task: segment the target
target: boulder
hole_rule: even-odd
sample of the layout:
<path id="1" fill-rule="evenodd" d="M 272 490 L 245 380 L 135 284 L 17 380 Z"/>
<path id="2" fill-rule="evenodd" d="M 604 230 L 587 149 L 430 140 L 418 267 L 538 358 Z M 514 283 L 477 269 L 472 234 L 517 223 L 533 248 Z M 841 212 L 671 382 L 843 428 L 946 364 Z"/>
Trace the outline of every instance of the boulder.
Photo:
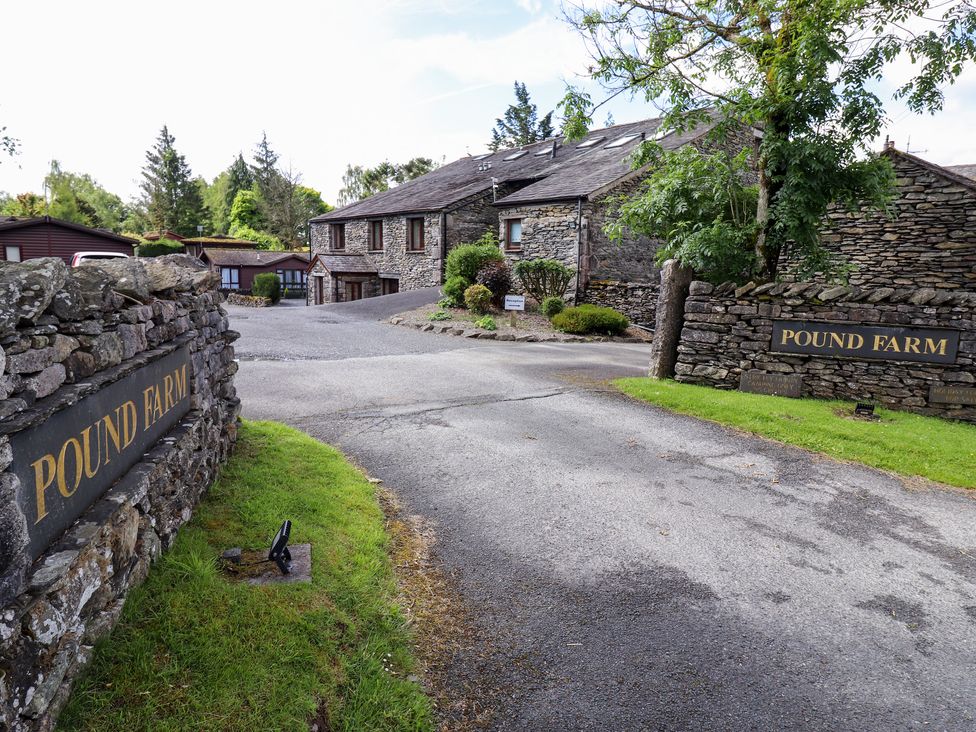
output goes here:
<path id="1" fill-rule="evenodd" d="M 141 258 L 123 258 L 85 262 L 76 269 L 80 270 L 93 270 L 103 273 L 108 277 L 109 287 L 116 292 L 142 302 L 151 302 L 150 280 L 145 266 Z M 96 275 L 85 273 L 94 280 Z"/>
<path id="2" fill-rule="evenodd" d="M 49 395 L 56 391 L 65 381 L 66 377 L 66 368 L 60 363 L 55 363 L 29 378 L 25 379 L 25 387 L 34 392 L 35 398 L 40 399 Z"/>
<path id="3" fill-rule="evenodd" d="M 184 254 L 173 254 L 144 260 L 149 282 L 150 292 L 157 293 L 165 291 L 188 292 L 200 292 L 215 287 L 219 282 L 219 277 L 197 258 Z"/>
<path id="4" fill-rule="evenodd" d="M 54 297 L 48 310 L 61 321 L 79 321 L 109 310 L 113 306 L 112 279 L 107 273 L 93 266 L 71 268 L 62 289 Z"/>
<path id="5" fill-rule="evenodd" d="M 0 301 L 7 305 L 0 313 L 0 337 L 12 333 L 19 322 L 35 323 L 46 309 L 56 294 L 62 289 L 68 274 L 68 269 L 63 260 L 55 257 L 28 260 L 20 263 L 4 263 L 0 270 Z"/>

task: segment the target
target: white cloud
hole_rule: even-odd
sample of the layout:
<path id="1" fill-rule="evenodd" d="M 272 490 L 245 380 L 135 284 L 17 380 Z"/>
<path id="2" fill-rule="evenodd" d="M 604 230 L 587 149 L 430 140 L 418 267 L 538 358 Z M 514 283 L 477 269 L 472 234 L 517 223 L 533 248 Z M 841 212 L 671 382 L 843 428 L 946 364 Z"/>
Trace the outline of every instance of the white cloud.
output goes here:
<path id="1" fill-rule="evenodd" d="M 466 16 L 478 3 L 399 0 L 383 3 L 266 4 L 252 0 L 240 3 L 161 2 L 141 3 L 102 0 L 96 3 L 53 2 L 50 8 L 24 2 L 6 11 L 9 24 L 24 31 L 9 36 L 0 52 L 8 72 L 0 119 L 24 144 L 18 164 L 0 163 L 0 191 L 38 190 L 49 160 L 57 157 L 67 169 L 90 172 L 109 188 L 125 195 L 134 194 L 145 152 L 165 122 L 196 173 L 212 178 L 242 149 L 247 155 L 263 129 L 284 158 L 304 172 L 305 180 L 333 199 L 346 163 L 374 164 L 385 158 L 400 160 L 416 155 L 454 158 L 486 141 L 494 120 L 511 100 L 512 81 L 525 81 L 542 107 L 552 108 L 564 78 L 583 65 L 583 48 L 572 31 L 554 16 L 526 18 L 491 35 Z M 438 18 L 440 30 L 427 30 L 426 19 Z"/>
<path id="2" fill-rule="evenodd" d="M 333 201 L 347 163 L 374 164 L 386 158 L 399 162 L 415 155 L 452 159 L 483 148 L 495 120 L 512 100 L 512 82 L 524 80 L 543 114 L 563 95 L 563 78 L 573 79 L 588 61 L 582 41 L 560 18 L 554 2 L 542 0 L 510 0 L 509 4 L 484 0 L 387 0 L 383 2 L 281 3 L 212 1 L 53 0 L 47 3 L 16 3 L 5 9 L 5 25 L 20 31 L 5 35 L 0 60 L 6 72 L 0 120 L 24 145 L 17 162 L 0 162 L 0 191 L 39 190 L 49 159 L 58 158 L 68 170 L 88 172 L 123 197 L 135 193 L 145 152 L 165 122 L 196 173 L 212 179 L 242 149 L 247 156 L 264 129 L 281 156 Z M 976 161 L 976 144 L 967 133 L 966 114 L 976 89 L 969 75 L 951 94 L 946 113 L 933 118 L 899 120 L 892 132 L 899 142 L 911 134 L 913 148 L 928 148 L 927 157 L 943 163 Z M 608 107 L 619 122 L 655 115 L 651 106 L 621 99 Z"/>

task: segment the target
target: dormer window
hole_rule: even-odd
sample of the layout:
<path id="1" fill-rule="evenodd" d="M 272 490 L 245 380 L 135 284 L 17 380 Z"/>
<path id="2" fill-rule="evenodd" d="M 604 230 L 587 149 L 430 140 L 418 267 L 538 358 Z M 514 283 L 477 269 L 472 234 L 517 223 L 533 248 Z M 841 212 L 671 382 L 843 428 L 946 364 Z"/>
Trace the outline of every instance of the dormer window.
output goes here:
<path id="1" fill-rule="evenodd" d="M 630 134 L 627 134 L 605 146 L 605 149 L 619 148 L 637 139 L 641 136 L 640 133 L 634 133 Z"/>
<path id="2" fill-rule="evenodd" d="M 577 149 L 587 149 L 591 148 L 607 138 L 604 136 L 598 136 L 585 141 L 577 145 Z"/>

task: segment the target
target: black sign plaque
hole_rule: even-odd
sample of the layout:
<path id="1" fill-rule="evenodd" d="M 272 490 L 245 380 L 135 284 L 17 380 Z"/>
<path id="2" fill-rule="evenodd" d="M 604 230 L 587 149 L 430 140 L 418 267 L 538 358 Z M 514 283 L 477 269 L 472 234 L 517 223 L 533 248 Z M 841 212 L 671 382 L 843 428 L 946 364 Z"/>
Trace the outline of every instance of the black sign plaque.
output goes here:
<path id="1" fill-rule="evenodd" d="M 802 396 L 803 376 L 798 374 L 771 374 L 756 370 L 750 370 L 743 373 L 740 380 L 740 391 L 761 394 L 798 398 Z"/>
<path id="2" fill-rule="evenodd" d="M 892 361 L 908 361 L 950 364 L 955 363 L 959 344 L 959 331 L 949 329 L 897 326 L 883 326 L 848 323 L 776 320 L 772 325 L 771 352 Z"/>
<path id="3" fill-rule="evenodd" d="M 188 347 L 184 346 L 53 415 L 38 426 L 13 435 L 11 441 L 14 459 L 12 468 L 22 484 L 19 499 L 28 526 L 30 556 L 35 559 L 119 478 L 127 472 L 189 409 L 191 372 Z"/>
<path id="4" fill-rule="evenodd" d="M 976 388 L 956 386 L 934 385 L 930 387 L 929 400 L 930 403 L 970 405 L 976 405 Z"/>

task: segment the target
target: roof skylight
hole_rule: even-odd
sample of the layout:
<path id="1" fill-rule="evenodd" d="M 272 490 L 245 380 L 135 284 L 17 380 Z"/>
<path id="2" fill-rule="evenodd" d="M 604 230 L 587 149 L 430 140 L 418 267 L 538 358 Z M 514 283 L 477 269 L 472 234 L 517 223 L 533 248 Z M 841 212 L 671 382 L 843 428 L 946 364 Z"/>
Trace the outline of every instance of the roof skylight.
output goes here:
<path id="1" fill-rule="evenodd" d="M 518 159 L 528 154 L 528 150 L 520 150 L 504 158 L 503 157 L 503 161 L 513 161 Z"/>
<path id="2" fill-rule="evenodd" d="M 634 133 L 625 135 L 606 145 L 605 149 L 619 148 L 640 137 L 640 133 Z"/>
<path id="3" fill-rule="evenodd" d="M 494 153 L 486 153 L 478 155 L 473 157 L 474 160 L 482 160 L 489 157 Z"/>
<path id="4" fill-rule="evenodd" d="M 590 148 L 596 145 L 607 138 L 604 136 L 598 136 L 585 141 L 577 145 L 577 149 L 585 149 Z"/>
<path id="5" fill-rule="evenodd" d="M 552 147 L 548 147 L 534 153 L 534 157 L 540 157 L 550 155 L 553 151 Z"/>

